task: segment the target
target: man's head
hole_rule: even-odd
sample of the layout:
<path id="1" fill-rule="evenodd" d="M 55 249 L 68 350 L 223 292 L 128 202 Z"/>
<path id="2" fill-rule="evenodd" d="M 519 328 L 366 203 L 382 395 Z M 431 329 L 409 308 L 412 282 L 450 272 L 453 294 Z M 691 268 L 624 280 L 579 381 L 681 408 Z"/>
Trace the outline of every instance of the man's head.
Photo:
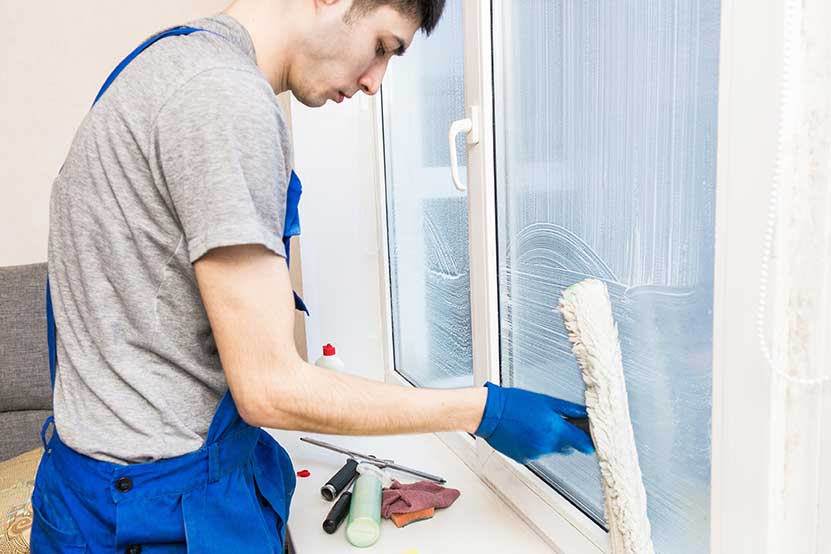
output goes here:
<path id="1" fill-rule="evenodd" d="M 287 57 L 285 81 L 297 99 L 308 106 L 315 107 L 323 105 L 329 99 L 339 102 L 360 90 L 369 95 L 377 93 L 391 56 L 404 54 L 418 28 L 429 34 L 435 28 L 442 13 L 445 0 L 308 0 L 312 9 L 310 23 Z"/>

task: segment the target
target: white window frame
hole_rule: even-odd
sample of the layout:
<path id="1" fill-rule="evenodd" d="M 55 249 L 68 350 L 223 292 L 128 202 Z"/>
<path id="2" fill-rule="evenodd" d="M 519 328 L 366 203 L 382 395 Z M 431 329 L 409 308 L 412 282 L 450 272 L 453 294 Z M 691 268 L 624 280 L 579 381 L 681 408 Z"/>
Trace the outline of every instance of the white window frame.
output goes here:
<path id="1" fill-rule="evenodd" d="M 480 106 L 480 132 L 478 145 L 468 145 L 467 157 L 469 245 L 474 382 L 478 387 L 489 381 L 500 383 L 499 333 L 494 158 L 492 80 L 490 4 L 486 1 L 464 0 L 463 5 L 463 30 L 465 38 L 465 106 Z M 494 451 L 484 440 L 476 439 L 465 433 L 440 433 L 439 437 L 549 544 L 557 551 L 605 554 L 610 552 L 607 533 L 589 518 L 527 468 Z M 386 376 L 386 382 L 414 386 L 395 370 L 393 344 L 385 169 L 381 98 L 374 103 L 377 153 L 379 224 L 383 316 Z M 448 187 L 452 186 L 448 175 Z"/>
<path id="2" fill-rule="evenodd" d="M 764 530 L 770 522 L 769 505 L 770 412 L 771 402 L 769 375 L 755 336 L 758 272 L 770 190 L 777 118 L 781 51 L 781 21 L 783 0 L 722 0 L 720 48 L 714 302 L 710 528 L 710 554 L 768 553 Z M 491 20 L 490 0 L 463 0 L 463 29 L 465 40 L 465 112 L 478 105 L 481 122 L 478 145 L 468 145 L 467 156 L 471 314 L 474 378 L 477 387 L 489 380 L 498 383 L 500 370 L 494 156 Z M 439 437 L 558 553 L 611 553 L 607 533 L 528 469 L 494 451 L 486 442 L 464 433 L 439 433 Z M 389 252 L 381 95 L 372 104 L 375 131 L 379 249 L 385 380 L 390 383 L 412 386 L 394 367 Z M 493 0 L 495 14 L 501 1 Z"/>

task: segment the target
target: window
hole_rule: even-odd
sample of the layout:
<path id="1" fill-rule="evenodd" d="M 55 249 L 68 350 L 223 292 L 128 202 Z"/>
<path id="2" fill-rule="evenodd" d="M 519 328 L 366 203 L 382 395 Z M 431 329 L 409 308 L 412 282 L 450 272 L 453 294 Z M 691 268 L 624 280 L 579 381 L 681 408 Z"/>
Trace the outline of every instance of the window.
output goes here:
<path id="1" fill-rule="evenodd" d="M 710 466 L 714 320 L 716 165 L 721 7 L 718 0 L 684 2 L 657 0 L 578 2 L 543 0 L 481 2 L 448 1 L 448 12 L 433 37 L 416 40 L 405 58 L 391 66 L 382 93 L 393 345 L 396 371 L 417 386 L 459 386 L 493 380 L 581 402 L 584 388 L 556 307 L 562 288 L 592 275 L 607 282 L 620 332 L 632 416 L 647 494 L 656 552 L 708 552 L 710 525 Z M 534 488 L 554 498 L 546 508 L 567 523 L 548 533 L 553 543 L 599 553 L 609 548 L 596 538 L 604 534 L 603 501 L 596 458 L 579 454 L 548 457 L 525 468 L 494 471 L 490 448 L 476 441 L 478 470 L 511 500 L 507 475 Z M 455 191 L 449 177 L 446 136 L 452 121 L 464 118 L 471 103 L 480 106 L 483 114 L 478 158 L 460 148 L 460 170 L 470 189 L 467 196 Z M 499 353 L 494 367 L 475 367 L 472 361 L 481 350 Z M 477 278 L 493 284 L 493 302 L 478 303 L 490 293 L 476 288 Z M 556 526 L 548 516 L 532 523 Z M 573 539 L 562 539 L 564 529 L 575 530 Z M 493 250 L 493 257 L 476 254 Z"/>
<path id="2" fill-rule="evenodd" d="M 445 14 L 429 39 L 417 34 L 406 56 L 391 63 L 382 91 L 385 158 L 387 181 L 387 211 L 395 368 L 415 385 L 439 388 L 473 386 L 468 251 L 467 197 L 449 185 L 449 156 L 446 137 L 449 124 L 464 115 L 463 40 L 461 29 L 461 2 L 449 2 Z"/>
<path id="3" fill-rule="evenodd" d="M 500 330 L 502 383 L 581 402 L 584 387 L 556 306 L 562 289 L 591 275 L 607 283 L 619 327 L 632 418 L 647 495 L 654 542 L 657 552 L 700 553 L 709 533 L 709 483 L 718 65 L 719 1 L 541 2 L 503 2 L 494 19 L 502 24 L 495 46 L 495 76 Z M 533 470 L 596 521 L 603 523 L 603 500 L 596 458 L 578 453 L 568 456 L 550 456 L 533 465 Z"/>

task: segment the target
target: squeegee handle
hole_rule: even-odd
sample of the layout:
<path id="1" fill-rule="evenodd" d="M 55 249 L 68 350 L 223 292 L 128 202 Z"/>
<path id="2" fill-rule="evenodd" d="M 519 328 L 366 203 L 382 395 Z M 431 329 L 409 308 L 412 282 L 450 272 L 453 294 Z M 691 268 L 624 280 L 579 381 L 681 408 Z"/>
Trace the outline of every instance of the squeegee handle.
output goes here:
<path id="1" fill-rule="evenodd" d="M 562 416 L 567 422 L 583 431 L 591 437 L 590 429 L 589 418 L 575 418 L 566 416 Z"/>
<path id="2" fill-rule="evenodd" d="M 337 501 L 327 515 L 322 525 L 325 532 L 332 535 L 337 530 L 341 523 L 346 517 L 349 511 L 352 493 L 350 492 L 345 492 Z"/>
<path id="3" fill-rule="evenodd" d="M 327 501 L 333 501 L 353 480 L 357 473 L 356 469 L 358 464 L 356 460 L 350 458 L 340 470 L 328 480 L 321 489 L 321 494 Z"/>

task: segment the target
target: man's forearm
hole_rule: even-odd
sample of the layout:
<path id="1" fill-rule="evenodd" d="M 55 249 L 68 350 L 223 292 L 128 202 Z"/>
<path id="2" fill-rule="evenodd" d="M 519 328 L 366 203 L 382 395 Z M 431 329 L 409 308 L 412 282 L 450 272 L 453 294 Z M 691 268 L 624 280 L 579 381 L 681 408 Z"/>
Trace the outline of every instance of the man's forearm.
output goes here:
<path id="1" fill-rule="evenodd" d="M 473 433 L 481 421 L 487 395 L 486 388 L 455 389 L 451 390 L 419 389 L 382 383 L 346 374 L 338 373 L 302 362 L 291 370 L 275 372 L 275 378 L 269 382 L 264 409 L 257 422 L 258 426 L 335 434 L 370 435 L 411 433 L 462 430 Z"/>

